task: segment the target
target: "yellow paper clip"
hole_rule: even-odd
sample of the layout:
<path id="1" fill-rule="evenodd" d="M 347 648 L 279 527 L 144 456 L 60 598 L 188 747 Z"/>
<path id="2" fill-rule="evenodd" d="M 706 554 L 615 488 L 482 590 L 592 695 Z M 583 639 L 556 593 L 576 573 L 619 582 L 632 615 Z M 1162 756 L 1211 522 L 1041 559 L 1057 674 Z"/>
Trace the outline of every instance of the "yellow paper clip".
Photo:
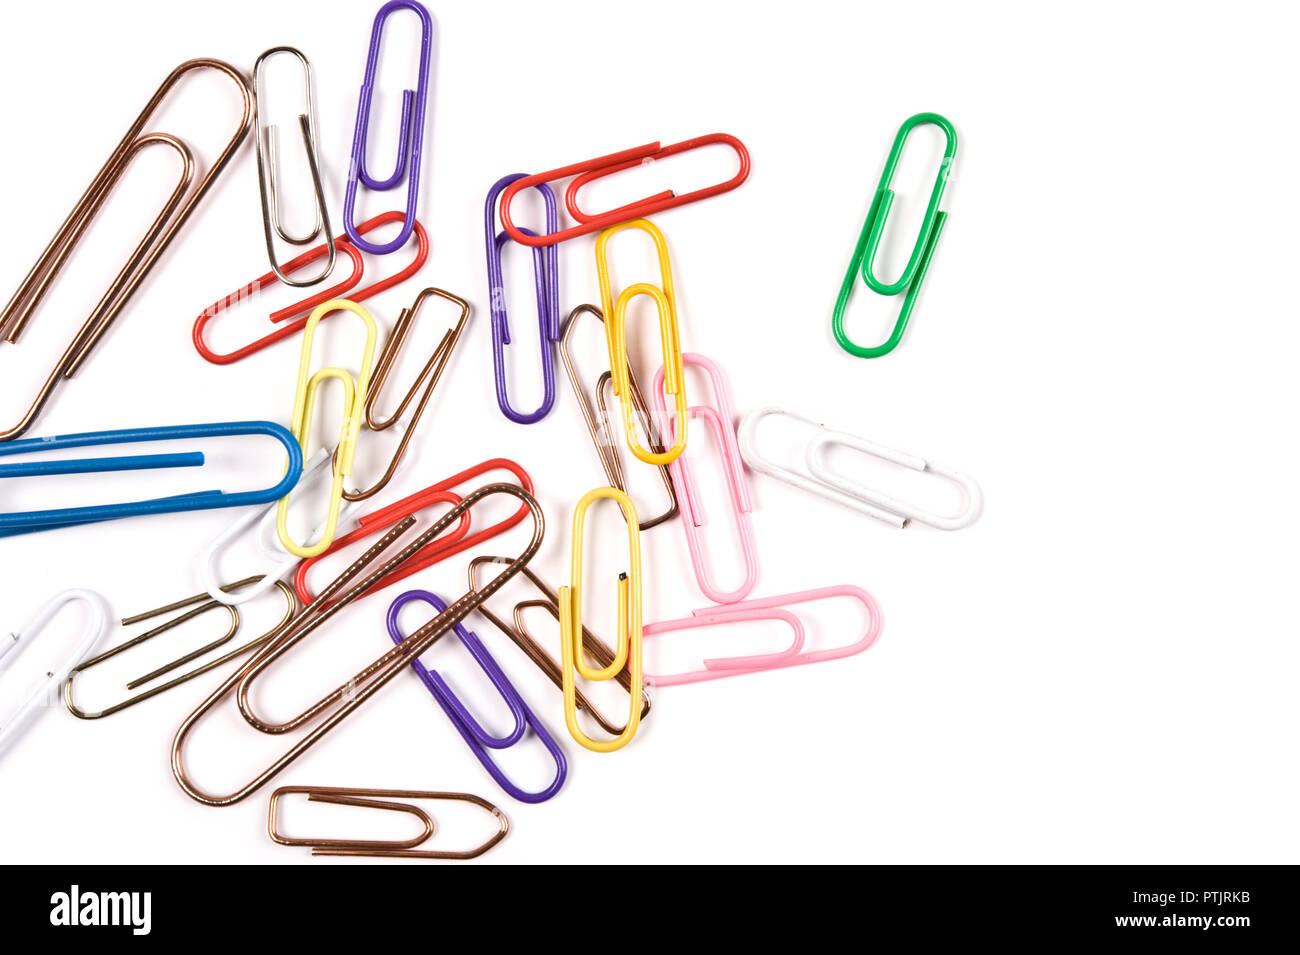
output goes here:
<path id="1" fill-rule="evenodd" d="M 596 752 L 612 752 L 625 746 L 636 734 L 641 714 L 641 700 L 635 691 L 630 696 L 629 716 L 623 731 L 614 739 L 599 741 L 588 738 L 578 723 L 576 704 L 576 675 L 593 682 L 614 679 L 627 666 L 632 687 L 642 687 L 642 628 L 639 523 L 635 505 L 625 493 L 613 487 L 600 487 L 587 492 L 577 503 L 573 517 L 571 575 L 571 586 L 561 586 L 558 592 L 560 612 L 562 683 L 566 724 L 573 738 L 583 747 Z M 614 500 L 622 510 L 629 534 L 629 570 L 618 578 L 618 638 L 613 661 L 598 670 L 587 665 L 582 639 L 582 619 L 583 535 L 586 512 L 594 501 L 605 498 Z"/>
<path id="2" fill-rule="evenodd" d="M 319 555 L 331 545 L 335 536 L 346 477 L 351 474 L 358 435 L 362 423 L 377 335 L 375 320 L 365 308 L 350 300 L 334 299 L 322 303 L 311 313 L 304 331 L 291 430 L 305 451 L 310 438 L 312 418 L 317 389 L 325 380 L 334 379 L 342 383 L 344 390 L 344 411 L 338 446 L 335 453 L 327 519 L 320 540 L 306 547 L 297 544 L 290 538 L 287 526 L 290 495 L 280 498 L 277 509 L 277 534 L 282 545 L 290 553 L 303 558 Z M 327 367 L 309 375 L 315 331 L 321 319 L 335 310 L 350 311 L 359 317 L 366 325 L 366 340 L 359 373 L 355 380 L 349 372 L 337 367 Z"/>
<path id="3" fill-rule="evenodd" d="M 596 245 L 596 263 L 609 349 L 613 391 L 622 404 L 628 447 L 637 458 L 652 465 L 666 465 L 676 459 L 685 449 L 687 441 L 686 422 L 688 418 L 675 297 L 666 241 L 661 231 L 647 219 L 637 219 L 607 228 L 599 234 Z M 636 409 L 630 391 L 625 329 L 626 311 L 629 303 L 639 295 L 646 295 L 654 300 L 659 316 L 666 393 L 674 396 L 678 429 L 675 445 L 662 452 L 656 452 L 641 445 L 635 425 Z M 655 244 L 661 272 L 661 288 L 641 282 L 627 287 L 614 299 L 612 293 L 607 254 L 608 241 L 618 232 L 631 227 L 649 234 Z M 646 422 L 648 431 L 652 422 Z"/>

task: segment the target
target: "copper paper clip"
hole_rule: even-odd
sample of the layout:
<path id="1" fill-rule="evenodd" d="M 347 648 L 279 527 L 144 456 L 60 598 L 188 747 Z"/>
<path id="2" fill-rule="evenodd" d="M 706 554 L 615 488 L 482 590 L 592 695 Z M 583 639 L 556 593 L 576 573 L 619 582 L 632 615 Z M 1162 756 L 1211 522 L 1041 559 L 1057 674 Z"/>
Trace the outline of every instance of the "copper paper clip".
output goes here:
<path id="1" fill-rule="evenodd" d="M 246 798 L 283 770 L 397 676 L 405 668 L 506 583 L 537 553 L 544 535 L 544 517 L 539 503 L 523 489 L 509 484 L 490 484 L 474 491 L 375 570 L 363 575 L 364 570 L 414 524 L 412 516 L 401 520 L 337 578 L 277 637 L 219 686 L 179 727 L 172 745 L 172 769 L 179 786 L 192 798 L 208 806 L 227 806 Z M 283 723 L 270 723 L 251 711 L 248 693 L 255 679 L 349 604 L 359 599 L 429 544 L 480 500 L 499 494 L 514 496 L 526 505 L 534 520 L 533 535 L 524 550 L 480 591 L 465 593 L 443 612 L 293 718 Z M 200 720 L 234 692 L 239 710 L 249 724 L 264 733 L 280 734 L 314 723 L 296 743 L 244 785 L 226 795 L 214 795 L 198 787 L 185 769 L 184 746 L 190 732 Z"/>
<path id="2" fill-rule="evenodd" d="M 579 378 L 569 345 L 570 338 L 581 314 L 590 314 L 604 325 L 604 315 L 595 305 L 583 304 L 573 309 L 566 320 L 560 342 L 560 353 L 568 378 L 609 484 L 627 494 L 626 480 L 609 416 L 605 393 L 613 378 L 611 371 L 604 371 L 598 378 L 594 391 L 600 417 L 598 421 Z M 665 449 L 638 382 L 629 364 L 626 369 L 630 396 L 637 418 L 645 429 L 650 449 L 660 455 Z M 642 520 L 638 529 L 644 531 L 674 518 L 679 512 L 678 498 L 667 466 L 660 464 L 657 468 L 669 499 L 668 508 L 658 515 Z"/>
<path id="3" fill-rule="evenodd" d="M 250 128 L 253 111 L 253 95 L 242 73 L 223 61 L 203 58 L 186 61 L 172 71 L 142 110 L 0 314 L 0 334 L 6 342 L 16 342 L 52 283 L 135 156 L 152 145 L 164 146 L 176 152 L 182 167 L 180 177 L 164 205 L 54 367 L 18 423 L 0 433 L 0 442 L 16 438 L 29 428 L 61 380 L 72 378 L 190 217 L 228 163 Z M 220 71 L 234 83 L 242 101 L 243 113 L 238 127 L 204 177 L 190 190 L 194 159 L 188 147 L 176 137 L 163 133 L 141 133 L 163 100 L 188 72 L 208 69 Z"/>
<path id="4" fill-rule="evenodd" d="M 285 786 L 274 791 L 270 799 L 268 815 L 268 833 L 271 839 L 281 845 L 311 847 L 313 856 L 335 856 L 465 860 L 482 855 L 503 840 L 509 831 L 509 818 L 497 807 L 483 798 L 467 793 L 307 786 Z M 413 816 L 420 822 L 423 832 L 408 840 L 350 840 L 289 837 L 278 831 L 277 810 L 282 797 L 293 794 L 304 794 L 310 802 L 402 812 Z M 497 832 L 477 847 L 469 850 L 416 850 L 434 833 L 434 821 L 422 807 L 398 800 L 464 801 L 479 806 L 492 814 L 498 824 Z"/>
<path id="5" fill-rule="evenodd" d="M 229 613 L 229 626 L 222 636 L 127 683 L 125 689 L 133 691 L 227 644 L 234 639 L 241 627 L 241 617 L 236 607 L 224 605 L 203 593 L 120 620 L 123 626 L 129 626 L 178 610 L 191 609 L 72 668 L 63 687 L 65 705 L 72 715 L 85 720 L 97 719 L 111 715 L 191 680 L 263 645 L 290 623 L 298 606 L 292 590 L 282 582 L 276 581 L 274 585 L 285 599 L 286 609 L 280 621 L 266 633 L 182 674 L 100 710 L 89 712 L 80 708 L 74 700 L 74 684 L 78 674 L 210 611 L 222 608 Z M 235 591 L 261 581 L 261 576 L 252 576 L 222 588 L 227 591 Z"/>
<path id="6" fill-rule="evenodd" d="M 465 327 L 470 313 L 470 303 L 451 293 L 432 286 L 421 291 L 411 306 L 403 308 L 379 355 L 364 407 L 366 428 L 375 433 L 391 428 L 399 422 L 422 384 L 428 381 L 385 472 L 372 486 L 365 490 L 345 490 L 342 496 L 345 501 L 358 502 L 370 498 L 385 488 L 393 477 L 403 458 L 416 429 Z M 429 296 L 437 296 L 460 307 L 459 317 L 447 329 L 414 382 L 391 415 L 382 419 L 376 416 L 375 407 L 417 315 Z"/>

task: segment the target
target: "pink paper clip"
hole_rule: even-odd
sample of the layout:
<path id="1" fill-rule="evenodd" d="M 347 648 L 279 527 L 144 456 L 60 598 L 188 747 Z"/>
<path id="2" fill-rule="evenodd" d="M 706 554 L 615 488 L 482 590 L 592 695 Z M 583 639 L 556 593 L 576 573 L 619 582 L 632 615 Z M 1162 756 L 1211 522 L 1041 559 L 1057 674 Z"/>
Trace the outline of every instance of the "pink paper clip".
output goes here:
<path id="1" fill-rule="evenodd" d="M 705 405 L 691 406 L 686 413 L 693 418 L 701 418 L 708 423 L 718 444 L 733 506 L 735 523 L 743 556 L 745 577 L 741 585 L 730 591 L 724 590 L 715 583 L 700 530 L 706 521 L 685 451 L 667 466 L 683 513 L 683 525 L 696 579 L 704 595 L 718 604 L 732 604 L 743 599 L 752 591 L 758 576 L 757 557 L 750 516 L 752 509 L 734 427 L 734 419 L 725 374 L 714 361 L 698 353 L 682 353 L 682 365 L 692 364 L 701 367 L 711 380 L 716 408 Z M 654 379 L 652 390 L 657 407 L 660 428 L 670 429 L 675 443 L 676 423 L 667 410 L 664 394 L 664 369 L 660 368 Z"/>
<path id="2" fill-rule="evenodd" d="M 867 591 L 852 585 L 838 585 L 693 611 L 690 617 L 644 624 L 642 632 L 646 638 L 659 634 L 709 626 L 760 620 L 778 620 L 791 625 L 794 637 L 789 647 L 773 653 L 706 659 L 702 669 L 664 675 L 643 671 L 643 682 L 648 685 L 665 686 L 686 684 L 842 658 L 860 653 L 872 645 L 879 635 L 883 622 L 879 605 Z M 803 647 L 805 633 L 802 620 L 786 609 L 790 605 L 827 599 L 835 597 L 849 597 L 860 602 L 868 612 L 868 623 L 861 638 L 845 646 L 805 651 Z"/>

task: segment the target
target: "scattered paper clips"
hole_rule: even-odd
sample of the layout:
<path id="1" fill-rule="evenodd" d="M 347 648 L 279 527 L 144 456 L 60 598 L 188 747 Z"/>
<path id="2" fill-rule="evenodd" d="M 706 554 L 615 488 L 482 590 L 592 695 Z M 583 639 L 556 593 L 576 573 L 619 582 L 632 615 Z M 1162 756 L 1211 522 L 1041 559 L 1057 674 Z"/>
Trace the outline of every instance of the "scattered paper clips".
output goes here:
<path id="1" fill-rule="evenodd" d="M 355 289 L 362 279 L 366 268 L 362 254 L 342 236 L 335 239 L 338 250 L 351 260 L 351 273 L 343 281 L 296 303 L 269 313 L 269 321 L 280 326 L 262 337 L 228 352 L 216 352 L 207 342 L 207 327 L 213 319 L 233 306 L 256 298 L 263 289 L 277 282 L 277 272 L 270 271 L 205 308 L 195 320 L 192 330 L 192 340 L 196 350 L 205 360 L 214 364 L 229 364 L 239 361 L 303 330 L 307 325 L 311 311 L 322 304 L 346 294 L 349 301 L 359 303 L 405 281 L 424 266 L 430 251 L 429 239 L 424 226 L 415 220 L 413 228 L 416 246 L 412 261 L 401 269 L 360 289 Z M 287 262 L 282 271 L 291 273 L 325 255 L 328 245 L 321 245 Z M 365 233 L 395 222 L 406 222 L 402 212 L 388 212 L 372 218 L 357 228 L 359 232 Z"/>
<path id="2" fill-rule="evenodd" d="M 832 320 L 833 333 L 843 349 L 854 356 L 868 358 L 882 357 L 892 351 L 901 341 L 942 230 L 947 217 L 938 207 L 950 174 L 957 148 L 957 134 L 950 121 L 936 113 L 919 113 L 907 119 L 899 129 L 885 165 L 836 302 Z M 944 132 L 946 140 L 945 151 L 931 194 L 925 215 L 907 264 L 897 281 L 886 283 L 875 275 L 875 261 L 894 194 L 890 184 L 909 133 L 919 125 L 934 125 Z M 850 340 L 844 327 L 845 314 L 859 274 L 870 289 L 882 296 L 891 297 L 905 292 L 901 307 L 892 332 L 882 345 L 871 347 L 862 346 Z"/>
<path id="3" fill-rule="evenodd" d="M 268 817 L 268 833 L 271 839 L 280 845 L 310 847 L 314 856 L 372 857 L 406 859 L 468 860 L 482 855 L 503 840 L 509 831 L 509 820 L 503 812 L 485 799 L 468 793 L 308 786 L 286 786 L 275 790 L 270 799 Z M 291 837 L 280 832 L 277 825 L 278 807 L 281 800 L 288 795 L 305 795 L 310 802 L 399 812 L 415 816 L 423 830 L 419 836 L 405 840 L 357 840 Z M 434 833 L 434 820 L 424 809 L 405 800 L 456 801 L 470 803 L 490 813 L 497 825 L 497 831 L 477 847 L 467 850 L 419 849 Z"/>
<path id="4" fill-rule="evenodd" d="M 376 569 L 362 575 L 415 522 L 413 517 L 404 518 L 342 573 L 271 642 L 218 687 L 182 723 L 172 742 L 172 772 L 183 791 L 198 802 L 212 806 L 227 806 L 246 798 L 283 770 L 376 693 L 509 580 L 538 552 L 544 533 L 544 518 L 540 504 L 521 487 L 494 483 L 475 490 Z M 252 711 L 248 694 L 257 677 L 341 610 L 372 590 L 384 577 L 401 567 L 481 500 L 497 495 L 514 496 L 527 506 L 534 522 L 532 538 L 516 558 L 479 590 L 459 597 L 442 613 L 292 719 L 278 723 L 265 720 Z M 198 722 L 233 693 L 244 720 L 260 732 L 278 735 L 312 724 L 312 728 L 265 769 L 231 793 L 216 795 L 199 788 L 186 769 L 184 750 L 188 736 Z"/>
<path id="5" fill-rule="evenodd" d="M 151 146 L 164 146 L 175 152 L 182 166 L 177 183 L 163 207 L 72 340 L 16 425 L 0 431 L 0 442 L 12 440 L 27 431 L 61 380 L 73 377 L 183 227 L 226 166 L 245 137 L 252 122 L 253 96 L 245 78 L 235 67 L 216 59 L 195 59 L 184 62 L 171 72 L 137 117 L 0 314 L 0 334 L 5 342 L 16 342 L 51 285 L 134 158 Z M 209 70 L 222 74 L 234 84 L 242 102 L 242 117 L 230 139 L 199 182 L 190 189 L 194 163 L 189 147 L 172 135 L 154 132 L 143 134 L 143 129 L 178 83 L 190 74 Z"/>
<path id="6" fill-rule="evenodd" d="M 570 350 L 570 340 L 580 315 L 590 314 L 604 325 L 604 316 L 596 306 L 584 304 L 575 308 L 567 318 L 561 337 L 560 352 L 575 397 L 609 485 L 627 494 L 627 486 L 605 399 L 605 389 L 612 384 L 612 372 L 604 371 L 597 380 L 593 391 L 600 416 L 599 421 L 586 395 Z M 628 392 L 635 414 L 647 432 L 649 450 L 656 454 L 664 454 L 664 449 L 658 431 L 636 377 L 629 365 L 626 372 Z M 644 531 L 674 518 L 679 512 L 678 501 L 668 467 L 656 464 L 668 498 L 668 506 L 657 515 L 641 519 L 639 529 Z"/>
<path id="7" fill-rule="evenodd" d="M 77 675 L 213 610 L 224 610 L 229 618 L 225 632 L 214 640 L 128 681 L 125 686 L 126 691 L 134 691 L 214 651 L 222 649 L 236 637 L 242 624 L 238 610 L 208 597 L 205 592 L 123 619 L 122 626 L 130 626 L 175 611 L 185 612 L 71 668 L 63 685 L 65 705 L 72 715 L 85 720 L 100 719 L 135 705 L 195 678 L 262 646 L 289 624 L 298 606 L 292 592 L 283 582 L 276 580 L 273 584 L 285 600 L 285 611 L 278 623 L 261 635 L 162 683 L 95 711 L 88 711 L 80 707 L 74 699 L 74 685 Z M 260 578 L 250 577 L 228 586 L 227 590 L 234 591 L 259 582 Z"/>
<path id="8" fill-rule="evenodd" d="M 558 594 L 527 566 L 521 572 L 545 598 L 526 600 L 514 604 L 513 624 L 506 621 L 492 611 L 485 601 L 477 610 L 513 641 L 558 689 L 563 690 L 562 665 L 532 637 L 524 622 L 524 613 L 533 608 L 545 609 L 559 624 L 560 617 Z M 626 724 L 620 725 L 606 718 L 596 706 L 575 686 L 574 694 L 576 710 L 587 713 L 598 726 L 613 738 L 624 732 Z M 598 666 L 609 666 L 615 658 L 614 651 L 584 626 L 582 630 L 583 653 Z M 478 590 L 477 570 L 488 563 L 509 564 L 510 558 L 483 555 L 471 560 L 469 567 L 470 590 Z M 629 671 L 626 666 L 615 675 L 615 679 L 631 697 L 635 696 Z M 642 687 L 639 719 L 644 720 L 651 712 L 651 699 Z"/>
<path id="9" fill-rule="evenodd" d="M 317 541 L 307 547 L 292 540 L 287 524 L 290 496 L 286 493 L 279 501 L 277 512 L 277 533 L 283 547 L 290 553 L 300 557 L 312 557 L 325 551 L 334 539 L 344 492 L 344 480 L 351 474 L 359 432 L 364 417 L 377 332 L 374 320 L 366 309 L 349 300 L 337 299 L 322 304 L 313 311 L 305 328 L 292 416 L 292 432 L 304 452 L 311 435 L 311 424 L 318 389 L 323 382 L 332 379 L 341 383 L 344 390 L 344 407 L 337 446 L 334 453 L 331 485 L 324 527 Z M 315 372 L 310 371 L 315 332 L 320 320 L 334 310 L 346 310 L 357 316 L 364 324 L 366 336 L 358 373 L 355 378 L 348 371 L 335 367 L 327 367 Z"/>
<path id="10" fill-rule="evenodd" d="M 485 729 L 436 670 L 429 670 L 418 658 L 411 661 L 411 669 L 426 687 L 483 766 L 502 789 L 514 798 L 524 803 L 541 803 L 554 796 L 563 785 L 567 774 L 567 764 L 563 751 L 503 672 L 480 639 L 458 622 L 454 628 L 458 641 L 481 668 L 511 712 L 514 728 L 504 736 L 496 736 Z M 525 790 L 511 780 L 490 755 L 490 751 L 510 748 L 520 742 L 529 729 L 546 749 L 556 767 L 551 783 L 536 791 Z M 439 614 L 447 610 L 447 603 L 429 591 L 414 590 L 403 593 L 389 607 L 387 625 L 390 638 L 399 646 L 406 638 L 401 629 L 399 618 L 403 608 L 413 602 L 425 602 Z"/>
<path id="11" fill-rule="evenodd" d="M 980 489 L 971 478 L 913 455 L 891 449 L 851 434 L 831 430 L 812 419 L 769 405 L 747 413 L 740 426 L 738 438 L 740 452 L 749 467 L 800 489 L 847 506 L 898 528 L 903 528 L 913 521 L 944 530 L 955 530 L 968 526 L 978 518 L 983 503 Z M 835 445 L 850 448 L 915 471 L 930 473 L 948 480 L 961 491 L 964 501 L 959 511 L 950 515 L 942 515 L 859 484 L 831 470 L 825 459 L 827 451 Z M 807 472 L 763 458 L 757 449 L 755 433 L 760 422 L 768 416 L 781 416 L 815 429 L 803 448 Z"/>

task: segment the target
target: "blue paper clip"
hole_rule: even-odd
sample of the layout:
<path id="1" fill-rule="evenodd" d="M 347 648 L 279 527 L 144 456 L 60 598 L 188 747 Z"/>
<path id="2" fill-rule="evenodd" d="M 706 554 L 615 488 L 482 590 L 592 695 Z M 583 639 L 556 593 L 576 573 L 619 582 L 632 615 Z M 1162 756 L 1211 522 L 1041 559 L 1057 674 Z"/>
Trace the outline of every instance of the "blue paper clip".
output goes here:
<path id="1" fill-rule="evenodd" d="M 458 623 L 455 628 L 458 639 L 483 669 L 511 711 L 515 727 L 503 737 L 497 737 L 485 730 L 454 693 L 437 671 L 430 671 L 416 658 L 411 661 L 412 668 L 484 767 L 505 792 L 521 802 L 540 803 L 554 796 L 563 785 L 567 772 L 567 763 L 563 751 L 518 693 L 478 637 Z M 556 773 L 551 783 L 540 792 L 528 792 L 515 785 L 492 759 L 487 750 L 508 748 L 519 741 L 530 727 L 552 756 L 556 767 Z M 403 606 L 413 601 L 421 601 L 430 605 L 440 614 L 448 608 L 446 602 L 430 591 L 412 590 L 402 594 L 390 605 L 387 616 L 387 625 L 391 639 L 399 646 L 407 637 L 400 630 L 398 618 Z"/>
<path id="2" fill-rule="evenodd" d="M 0 456 L 6 456 L 114 444 L 266 434 L 283 444 L 289 460 L 284 475 L 275 485 L 261 490 L 230 493 L 210 490 L 131 502 L 6 513 L 0 513 L 0 537 L 143 515 L 268 503 L 286 495 L 296 484 L 302 471 L 302 454 L 297 440 L 284 426 L 266 420 L 114 430 L 19 440 L 0 444 Z M 205 459 L 201 452 L 174 453 L 25 462 L 0 464 L 0 479 L 10 478 L 201 466 Z"/>
<path id="3" fill-rule="evenodd" d="M 414 0 L 390 0 L 380 8 L 374 19 L 367 62 L 360 94 L 345 195 L 344 229 L 351 244 L 373 255 L 387 254 L 402 248 L 410 237 L 417 214 L 419 183 L 432 42 L 432 20 L 424 6 Z M 383 28 L 388 17 L 398 9 L 408 9 L 420 16 L 422 36 L 417 90 L 403 90 L 401 119 L 395 171 L 388 179 L 377 180 L 366 169 L 366 152 L 369 118 L 379 58 Z M 409 179 L 405 219 L 400 233 L 388 243 L 374 243 L 364 239 L 355 224 L 355 208 L 359 181 L 373 191 L 387 191 L 399 184 L 405 175 Z"/>
<path id="4" fill-rule="evenodd" d="M 554 343 L 560 340 L 558 276 L 558 254 L 554 245 L 532 249 L 539 326 L 544 394 L 542 402 L 535 411 L 525 413 L 514 410 L 509 402 L 504 347 L 510 340 L 503 274 L 502 253 L 505 244 L 512 241 L 506 232 L 494 233 L 495 211 L 498 196 L 508 186 L 527 174 L 518 173 L 505 176 L 496 182 L 488 193 L 485 205 L 485 237 L 496 392 L 498 405 L 505 416 L 516 423 L 529 424 L 542 420 L 553 408 L 556 395 L 554 367 Z M 558 226 L 557 198 L 546 184 L 539 184 L 537 188 L 544 200 L 547 233 L 555 232 Z M 524 229 L 526 235 L 536 235 Z"/>

